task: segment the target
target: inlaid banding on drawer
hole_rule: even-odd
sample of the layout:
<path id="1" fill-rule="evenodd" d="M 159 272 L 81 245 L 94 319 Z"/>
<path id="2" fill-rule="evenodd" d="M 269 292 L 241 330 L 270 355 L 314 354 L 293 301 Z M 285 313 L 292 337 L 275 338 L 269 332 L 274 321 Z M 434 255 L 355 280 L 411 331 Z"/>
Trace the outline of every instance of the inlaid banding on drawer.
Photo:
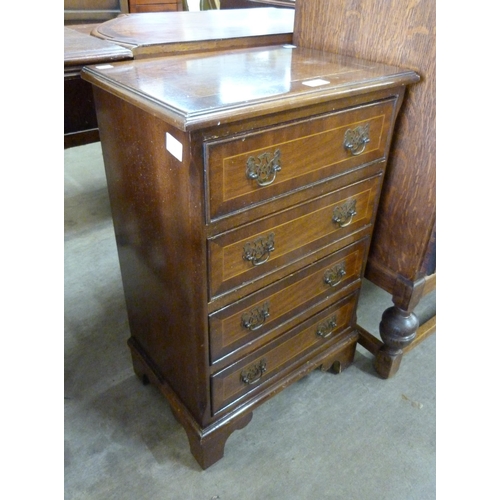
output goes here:
<path id="1" fill-rule="evenodd" d="M 258 292 L 209 316 L 210 335 L 210 355 L 212 364 L 222 357 L 240 348 L 253 344 L 260 345 L 271 340 L 288 329 L 303 321 L 319 310 L 321 303 L 323 308 L 330 302 L 336 301 L 352 289 L 346 286 L 361 278 L 362 264 L 368 247 L 368 237 L 318 261 Z M 339 279 L 332 282 L 328 279 L 332 275 Z"/>
<path id="2" fill-rule="evenodd" d="M 342 174 L 357 166 L 383 158 L 385 154 L 396 100 L 392 99 L 299 122 L 291 125 L 268 129 L 228 140 L 207 142 L 205 146 L 205 167 L 207 174 L 209 214 L 211 220 L 240 209 L 246 209 L 255 204 L 322 180 Z M 350 146 L 349 134 L 362 129 L 368 134 L 369 139 L 362 148 Z"/>
<path id="3" fill-rule="evenodd" d="M 356 295 L 353 294 L 332 305 L 262 348 L 214 375 L 211 379 L 212 389 L 212 409 L 214 414 L 254 389 L 259 390 L 259 388 L 296 359 L 308 354 L 315 349 L 330 342 L 349 326 L 356 301 Z"/>
<path id="4" fill-rule="evenodd" d="M 212 298 L 268 275 L 320 249 L 327 247 L 337 240 L 366 226 L 371 223 L 381 177 L 379 175 L 360 182 L 279 213 L 266 219 L 255 222 L 209 239 L 209 252 L 210 294 Z M 272 251 L 267 252 L 265 258 L 259 260 L 259 266 L 247 258 L 247 250 L 250 243 L 269 240 L 272 234 Z M 335 217 L 341 208 L 355 206 L 348 220 L 340 224 Z"/>

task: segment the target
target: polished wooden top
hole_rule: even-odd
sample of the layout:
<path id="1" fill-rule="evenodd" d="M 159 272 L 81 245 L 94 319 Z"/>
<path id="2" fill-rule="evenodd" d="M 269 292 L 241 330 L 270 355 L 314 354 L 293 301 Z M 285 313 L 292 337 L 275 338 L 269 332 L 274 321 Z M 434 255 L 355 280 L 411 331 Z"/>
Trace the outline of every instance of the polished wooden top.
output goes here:
<path id="1" fill-rule="evenodd" d="M 85 67 L 82 73 L 84 79 L 158 115 L 182 130 L 186 130 L 235 121 L 243 117 L 256 116 L 362 93 L 409 84 L 418 81 L 418 76 L 415 72 L 381 64 L 347 57 L 325 52 L 291 46 L 272 46 L 220 52 L 137 60 L 110 65 Z"/>
<path id="2" fill-rule="evenodd" d="M 96 27 L 92 32 L 93 36 L 130 48 L 136 56 L 163 53 L 185 52 L 195 50 L 210 50 L 212 45 L 217 49 L 224 49 L 275 43 L 289 43 L 292 39 L 294 20 L 294 10 L 269 7 L 242 9 L 141 13 L 121 15 Z M 259 37 L 264 39 L 259 43 Z"/>
<path id="3" fill-rule="evenodd" d="M 131 51 L 123 47 L 104 40 L 99 39 L 83 32 L 72 28 L 64 27 L 64 61 L 65 73 L 85 64 L 96 64 L 106 62 L 132 59 L 133 55 Z"/>

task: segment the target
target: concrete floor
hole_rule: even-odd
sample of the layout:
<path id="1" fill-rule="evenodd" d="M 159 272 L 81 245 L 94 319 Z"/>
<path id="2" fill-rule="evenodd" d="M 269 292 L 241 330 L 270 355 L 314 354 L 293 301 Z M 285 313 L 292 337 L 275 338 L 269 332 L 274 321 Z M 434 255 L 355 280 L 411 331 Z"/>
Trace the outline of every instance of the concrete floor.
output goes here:
<path id="1" fill-rule="evenodd" d="M 118 500 L 308 500 L 312 499 L 373 500 L 424 500 L 436 498 L 436 343 L 434 334 L 405 356 L 398 374 L 390 380 L 380 380 L 373 371 L 371 354 L 359 346 L 353 365 L 339 375 L 315 371 L 254 411 L 253 419 L 247 427 L 232 434 L 227 441 L 224 458 L 203 472 L 190 453 L 186 434 L 171 414 L 168 404 L 154 387 L 142 385 L 133 372 L 126 342 L 129 332 L 100 147 L 98 143 L 65 150 L 65 499 Z M 359 324 L 373 333 L 377 333 L 381 312 L 391 304 L 390 296 L 369 282 L 364 281 L 358 316 Z M 434 312 L 436 298 L 432 293 L 419 307 L 417 313 L 424 320 Z"/>

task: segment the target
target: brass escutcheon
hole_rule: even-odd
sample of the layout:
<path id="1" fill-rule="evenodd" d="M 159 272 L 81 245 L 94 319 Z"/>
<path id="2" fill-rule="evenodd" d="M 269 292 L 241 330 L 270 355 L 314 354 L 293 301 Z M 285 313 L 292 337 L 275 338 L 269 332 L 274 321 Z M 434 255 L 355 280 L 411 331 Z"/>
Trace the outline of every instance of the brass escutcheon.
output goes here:
<path id="1" fill-rule="evenodd" d="M 333 332 L 337 325 L 337 318 L 338 317 L 334 316 L 319 325 L 318 326 L 317 331 L 317 335 L 325 339 L 331 336 Z"/>
<path id="2" fill-rule="evenodd" d="M 356 208 L 356 199 L 352 200 L 349 200 L 340 206 L 335 207 L 333 213 L 333 222 L 337 224 L 342 228 L 348 226 L 352 221 L 354 216 L 357 215 Z"/>
<path id="3" fill-rule="evenodd" d="M 346 274 L 346 262 L 342 262 L 324 272 L 324 282 L 330 286 L 330 287 L 334 287 L 340 283 L 342 279 Z"/>
<path id="4" fill-rule="evenodd" d="M 240 378 L 243 383 L 248 385 L 253 384 L 260 380 L 262 376 L 267 369 L 267 363 L 266 359 L 262 359 L 260 362 L 252 366 L 247 369 L 242 371 L 240 375 Z"/>
<path id="5" fill-rule="evenodd" d="M 276 178 L 276 174 L 281 170 L 281 153 L 278 148 L 273 155 L 269 152 L 262 153 L 256 157 L 251 156 L 247 159 L 246 170 L 246 177 L 251 180 L 256 180 L 258 185 L 262 187 L 272 184 Z"/>
<path id="6" fill-rule="evenodd" d="M 244 313 L 241 318 L 241 325 L 246 328 L 252 331 L 256 330 L 262 327 L 266 320 L 270 315 L 269 309 L 270 307 L 268 300 L 262 305 L 256 307 L 250 311 Z"/>
<path id="7" fill-rule="evenodd" d="M 266 262 L 270 258 L 270 254 L 274 249 L 274 232 L 267 235 L 246 243 L 243 248 L 243 259 L 251 262 L 255 266 L 260 265 Z"/>
<path id="8" fill-rule="evenodd" d="M 369 133 L 369 124 L 367 124 L 358 126 L 353 129 L 349 129 L 345 132 L 344 139 L 344 148 L 346 149 L 354 156 L 360 155 L 364 152 L 367 143 L 370 142 Z"/>

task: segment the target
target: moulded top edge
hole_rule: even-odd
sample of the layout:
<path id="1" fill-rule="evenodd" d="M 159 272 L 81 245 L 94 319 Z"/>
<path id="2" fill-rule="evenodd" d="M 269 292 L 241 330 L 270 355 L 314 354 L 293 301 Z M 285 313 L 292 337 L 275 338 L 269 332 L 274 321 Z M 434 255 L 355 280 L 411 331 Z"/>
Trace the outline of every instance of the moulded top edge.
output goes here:
<path id="1" fill-rule="evenodd" d="M 143 107 L 151 106 L 157 111 L 163 110 L 166 119 L 185 130 L 196 128 L 212 123 L 233 121 L 248 113 L 270 113 L 282 109 L 302 106 L 327 99 L 337 99 L 357 94 L 363 94 L 381 89 L 411 84 L 419 80 L 418 75 L 413 71 L 324 52 L 290 46 L 267 47 L 137 60 L 106 65 L 96 65 L 84 68 L 83 78 L 125 99 L 141 103 Z"/>

